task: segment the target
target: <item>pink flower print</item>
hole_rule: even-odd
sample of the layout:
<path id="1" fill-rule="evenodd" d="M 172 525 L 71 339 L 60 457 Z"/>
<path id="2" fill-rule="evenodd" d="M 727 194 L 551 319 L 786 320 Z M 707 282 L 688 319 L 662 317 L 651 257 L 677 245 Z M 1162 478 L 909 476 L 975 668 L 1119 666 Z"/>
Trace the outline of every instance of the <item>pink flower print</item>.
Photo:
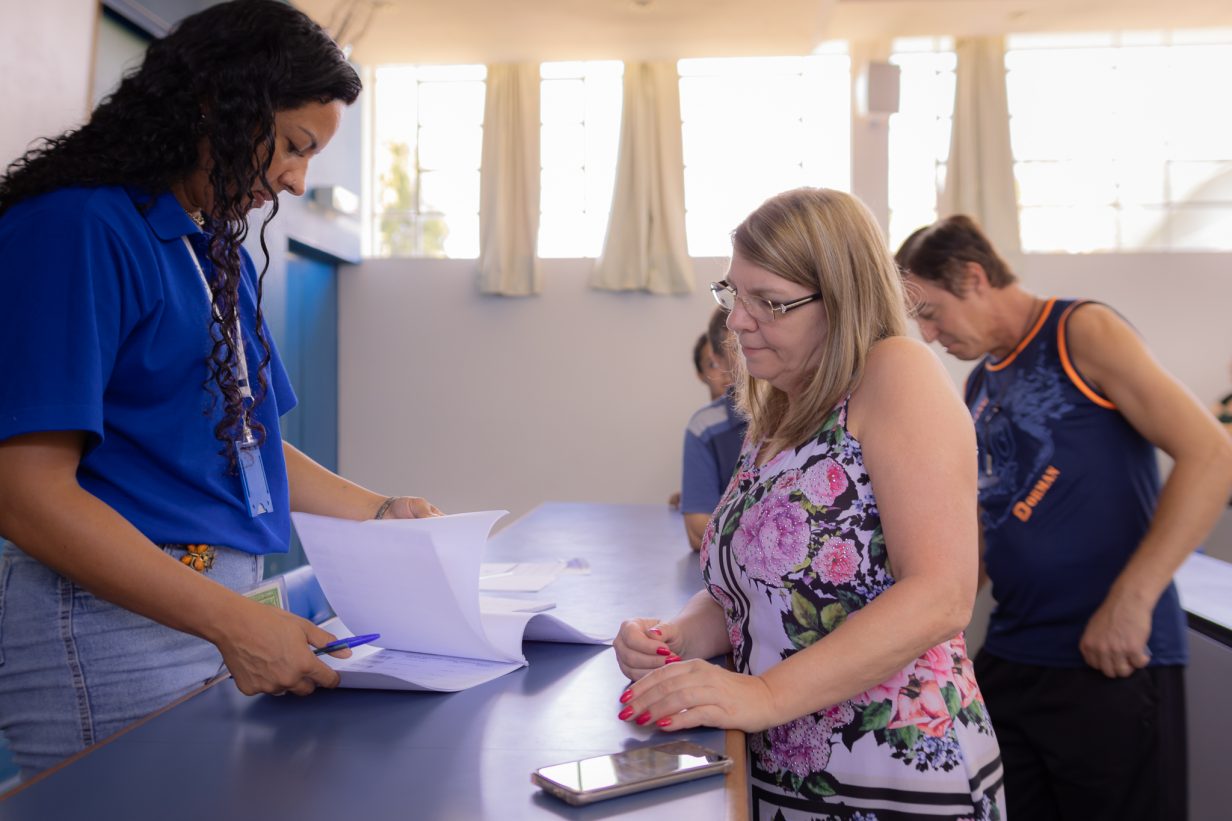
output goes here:
<path id="1" fill-rule="evenodd" d="M 960 654 L 965 657 L 967 654 L 967 646 L 965 640 L 965 632 L 960 632 L 947 642 L 950 646 L 951 650 L 954 654 Z"/>
<path id="2" fill-rule="evenodd" d="M 739 656 L 743 643 L 743 633 L 739 624 L 733 620 L 728 623 L 729 629 L 729 641 L 733 656 Z"/>
<path id="3" fill-rule="evenodd" d="M 941 737 L 945 735 L 952 722 L 941 688 L 936 681 L 913 679 L 908 686 L 899 693 L 895 705 L 895 715 L 887 725 L 890 729 L 915 725 L 928 736 Z"/>
<path id="4" fill-rule="evenodd" d="M 802 778 L 825 769 L 830 759 L 830 727 L 826 719 L 818 720 L 811 713 L 785 724 L 771 728 L 766 734 L 770 743 L 769 748 L 757 749 L 758 745 L 753 745 L 763 768 L 771 772 L 786 770 Z"/>
<path id="5" fill-rule="evenodd" d="M 730 616 L 733 610 L 733 602 L 729 593 L 724 588 L 711 583 L 708 587 L 708 591 L 726 615 Z"/>
<path id="6" fill-rule="evenodd" d="M 803 475 L 801 471 L 797 469 L 783 471 L 775 481 L 775 492 L 786 494 L 791 492 L 799 487 Z"/>
<path id="7" fill-rule="evenodd" d="M 955 671 L 955 682 L 961 697 L 961 703 L 964 708 L 969 706 L 981 696 L 974 672 L 973 663 L 965 654 L 960 655 Z"/>
<path id="8" fill-rule="evenodd" d="M 709 558 L 710 546 L 715 537 L 716 531 L 715 523 L 717 517 L 711 516 L 707 523 L 702 536 L 699 557 L 700 563 L 703 568 L 707 566 L 709 562 Z"/>
<path id="9" fill-rule="evenodd" d="M 845 469 L 838 463 L 832 459 L 827 458 L 815 464 L 808 469 L 801 482 L 801 489 L 812 504 L 819 506 L 829 506 L 848 488 L 848 479 Z"/>
<path id="10" fill-rule="evenodd" d="M 800 506 L 792 503 L 786 494 L 771 492 L 744 512 L 731 543 L 734 556 L 751 578 L 772 586 L 780 585 L 784 577 L 807 560 L 810 531 L 807 514 Z"/>
<path id="11" fill-rule="evenodd" d="M 915 663 L 901 670 L 892 677 L 884 682 L 871 688 L 863 693 L 858 695 L 852 699 L 855 703 L 866 705 L 883 701 L 897 702 L 900 691 L 909 685 Z"/>
<path id="12" fill-rule="evenodd" d="M 837 585 L 849 583 L 854 579 L 860 560 L 853 541 L 831 537 L 825 541 L 812 563 L 812 568 L 821 579 Z"/>
<path id="13" fill-rule="evenodd" d="M 831 732 L 849 724 L 855 719 L 855 711 L 850 701 L 845 701 L 832 706 L 825 711 L 825 717 L 831 728 Z"/>
<path id="14" fill-rule="evenodd" d="M 916 665 L 917 671 L 922 679 L 930 679 L 935 680 L 941 688 L 953 680 L 953 673 L 954 659 L 949 647 L 949 642 L 945 643 L 930 648 L 921 656 Z"/>

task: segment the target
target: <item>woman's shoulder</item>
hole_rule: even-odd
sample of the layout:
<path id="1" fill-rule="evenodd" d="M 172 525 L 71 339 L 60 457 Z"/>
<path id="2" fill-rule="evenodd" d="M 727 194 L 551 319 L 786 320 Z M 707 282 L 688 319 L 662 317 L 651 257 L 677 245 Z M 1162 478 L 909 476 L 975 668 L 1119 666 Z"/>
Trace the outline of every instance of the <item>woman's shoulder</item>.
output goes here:
<path id="1" fill-rule="evenodd" d="M 944 368 L 935 353 L 922 341 L 906 336 L 894 336 L 880 340 L 871 347 L 866 360 L 864 374 L 857 391 L 867 383 L 878 383 L 886 379 L 892 384 L 901 382 L 902 378 L 917 375 L 932 377 L 944 373 Z"/>
<path id="2" fill-rule="evenodd" d="M 852 392 L 848 420 L 854 436 L 872 420 L 890 421 L 898 418 L 899 414 L 911 415 L 919 410 L 930 398 L 944 396 L 946 405 L 958 399 L 957 388 L 938 357 L 925 343 L 911 337 L 897 336 L 881 340 L 870 349 L 860 382 Z"/>
<path id="3" fill-rule="evenodd" d="M 87 211 L 108 210 L 121 206 L 133 208 L 132 199 L 126 187 L 116 185 L 104 186 L 71 186 L 58 188 L 32 196 L 20 202 L 13 207 L 14 211 L 25 208 L 43 209 L 70 208 Z"/>
<path id="4" fill-rule="evenodd" d="M 4 222 L 14 226 L 52 219 L 62 229 L 68 226 L 102 222 L 116 226 L 124 224 L 139 216 L 133 199 L 123 186 L 98 186 L 94 187 L 64 187 L 33 196 L 15 204 L 4 214 Z"/>

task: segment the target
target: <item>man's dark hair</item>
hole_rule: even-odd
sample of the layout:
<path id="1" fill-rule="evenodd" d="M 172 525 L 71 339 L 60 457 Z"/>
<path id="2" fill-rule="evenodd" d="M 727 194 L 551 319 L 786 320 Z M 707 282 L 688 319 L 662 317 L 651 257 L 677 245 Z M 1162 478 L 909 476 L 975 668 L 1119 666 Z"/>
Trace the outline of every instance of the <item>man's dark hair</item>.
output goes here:
<path id="1" fill-rule="evenodd" d="M 931 225 L 916 230 L 902 244 L 894 257 L 902 273 L 938 284 L 954 295 L 962 297 L 965 293 L 967 280 L 966 263 L 975 262 L 983 268 L 991 285 L 996 288 L 1005 287 L 1017 281 L 1017 277 L 993 247 L 974 219 L 962 214 L 944 218 Z"/>

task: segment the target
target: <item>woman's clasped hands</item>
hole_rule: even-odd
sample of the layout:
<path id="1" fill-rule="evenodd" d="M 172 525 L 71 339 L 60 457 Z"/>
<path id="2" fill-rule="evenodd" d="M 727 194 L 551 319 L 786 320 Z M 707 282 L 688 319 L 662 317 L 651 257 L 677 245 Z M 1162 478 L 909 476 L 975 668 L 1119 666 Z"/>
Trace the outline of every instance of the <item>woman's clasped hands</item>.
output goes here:
<path id="1" fill-rule="evenodd" d="M 773 693 L 764 678 L 730 671 L 702 659 L 684 660 L 689 655 L 687 644 L 679 628 L 673 623 L 644 618 L 624 621 L 614 643 L 620 668 L 634 683 L 620 695 L 619 719 L 642 725 L 653 723 L 662 730 L 673 731 L 702 726 L 753 732 L 776 725 Z"/>

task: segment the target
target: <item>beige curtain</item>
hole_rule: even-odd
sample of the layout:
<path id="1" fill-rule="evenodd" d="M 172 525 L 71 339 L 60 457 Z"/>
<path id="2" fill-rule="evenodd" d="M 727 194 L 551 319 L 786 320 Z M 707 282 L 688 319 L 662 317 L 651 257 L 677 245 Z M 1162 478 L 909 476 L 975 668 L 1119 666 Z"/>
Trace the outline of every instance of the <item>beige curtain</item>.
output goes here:
<path id="1" fill-rule="evenodd" d="M 523 296 L 538 293 L 543 285 L 537 250 L 540 204 L 540 73 L 538 64 L 488 65 L 487 73 L 480 183 L 480 245 L 479 268 L 480 290 L 484 293 L 512 296 Z"/>
<path id="2" fill-rule="evenodd" d="M 629 63 L 625 64 L 622 124 L 612 205 L 603 250 L 596 264 L 590 283 L 593 288 L 612 290 L 643 290 L 658 294 L 680 294 L 694 291 L 694 275 L 686 247 L 683 163 L 678 76 L 675 61 Z"/>
<path id="3" fill-rule="evenodd" d="M 1016 189 L 1013 173 L 1013 157 L 1010 138 L 1006 82 L 1004 38 L 1000 37 L 959 38 L 956 44 L 957 61 L 956 92 L 951 143 L 945 187 L 939 198 L 938 209 L 941 217 L 962 212 L 975 217 L 997 249 L 1005 256 L 1016 257 L 1021 250 Z"/>

